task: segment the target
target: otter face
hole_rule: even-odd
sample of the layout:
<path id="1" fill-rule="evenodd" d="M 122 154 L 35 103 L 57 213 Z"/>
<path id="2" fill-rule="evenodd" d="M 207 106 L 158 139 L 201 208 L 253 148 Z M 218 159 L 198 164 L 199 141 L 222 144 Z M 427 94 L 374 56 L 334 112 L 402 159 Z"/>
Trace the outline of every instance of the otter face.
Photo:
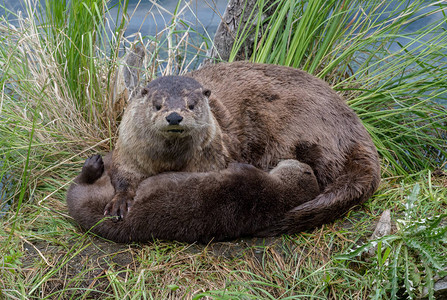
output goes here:
<path id="1" fill-rule="evenodd" d="M 141 90 L 141 96 L 144 100 L 141 103 L 146 114 L 146 119 L 149 124 L 146 124 L 153 133 L 162 135 L 168 138 L 182 137 L 191 135 L 193 131 L 205 130 L 210 123 L 210 111 L 208 102 L 208 98 L 211 94 L 210 90 L 203 88 L 198 82 L 191 78 L 179 76 L 165 76 L 152 81 L 145 88 Z"/>

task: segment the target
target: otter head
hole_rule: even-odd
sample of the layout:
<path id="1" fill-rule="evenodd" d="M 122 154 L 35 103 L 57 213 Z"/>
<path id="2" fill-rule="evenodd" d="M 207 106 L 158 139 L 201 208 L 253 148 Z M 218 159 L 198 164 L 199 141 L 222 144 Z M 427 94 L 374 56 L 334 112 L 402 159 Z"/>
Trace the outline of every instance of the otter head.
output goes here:
<path id="1" fill-rule="evenodd" d="M 150 141 L 156 148 L 163 149 L 165 142 L 183 147 L 188 139 L 191 150 L 201 147 L 215 136 L 216 124 L 209 105 L 209 98 L 211 91 L 205 88 L 193 78 L 180 76 L 163 76 L 152 81 L 131 100 L 124 114 L 120 127 L 120 133 L 118 139 L 119 145 L 126 144 L 133 146 L 140 143 L 134 141 Z"/>
<path id="2" fill-rule="evenodd" d="M 119 134 L 115 151 L 115 157 L 119 157 L 120 165 L 137 166 L 145 174 L 149 174 L 174 170 L 182 170 L 196 151 L 204 148 L 215 138 L 217 130 L 216 122 L 209 105 L 210 90 L 203 88 L 194 78 L 178 76 L 166 76 L 153 80 L 133 97 L 125 111 L 119 129 Z"/>
<path id="3" fill-rule="evenodd" d="M 149 130 L 152 134 L 161 135 L 168 139 L 174 139 L 180 137 L 186 137 L 192 135 L 197 136 L 202 131 L 207 131 L 209 126 L 213 123 L 208 101 L 208 98 L 211 94 L 210 90 L 204 88 L 195 80 L 189 77 L 175 76 L 165 76 L 152 81 L 144 88 L 140 92 L 139 110 L 143 110 L 145 114 L 144 130 Z"/>

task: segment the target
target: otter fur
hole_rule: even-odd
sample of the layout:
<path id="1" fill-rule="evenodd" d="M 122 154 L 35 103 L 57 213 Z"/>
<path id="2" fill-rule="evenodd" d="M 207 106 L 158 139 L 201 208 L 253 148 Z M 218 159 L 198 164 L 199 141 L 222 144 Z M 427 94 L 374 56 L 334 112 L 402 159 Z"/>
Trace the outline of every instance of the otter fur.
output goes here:
<path id="1" fill-rule="evenodd" d="M 226 169 L 220 171 L 200 172 L 179 172 L 156 175 L 142 181 L 137 188 L 132 208 L 124 219 L 117 222 L 103 216 L 104 206 L 111 200 L 115 193 L 110 177 L 110 156 L 104 157 L 104 162 L 99 154 L 87 159 L 80 174 L 71 186 L 67 194 L 67 201 L 70 215 L 84 228 L 116 242 L 144 242 L 154 238 L 179 241 L 204 243 L 232 239 L 243 236 L 252 236 L 270 227 L 289 210 L 298 205 L 314 198 L 319 192 L 318 184 L 311 168 L 307 165 L 294 160 L 281 161 L 269 174 L 248 164 L 233 163 Z"/>
<path id="2" fill-rule="evenodd" d="M 176 171 L 195 172 L 201 172 L 225 169 L 229 162 L 239 160 L 237 155 L 238 141 L 231 132 L 227 130 L 226 121 L 221 119 L 217 120 L 215 115 L 211 110 L 209 102 L 210 90 L 203 88 L 197 81 L 190 77 L 166 76 L 152 81 L 146 88 L 142 89 L 139 95 L 131 101 L 125 112 L 119 128 L 119 134 L 116 147 L 113 153 L 113 160 L 111 176 L 116 193 L 113 199 L 106 207 L 106 213 L 123 218 L 130 207 L 138 185 L 144 179 L 159 173 Z"/>
<path id="3" fill-rule="evenodd" d="M 377 188 L 380 180 L 380 166 L 377 151 L 367 131 L 354 111 L 323 81 L 303 71 L 288 67 L 244 62 L 235 62 L 207 66 L 183 76 L 162 77 L 153 81 L 129 104 L 123 117 L 116 147 L 113 153 L 110 175 L 115 191 L 114 199 L 105 206 L 105 214 L 125 218 L 126 212 L 131 211 L 136 191 L 141 181 L 158 173 L 171 171 L 194 172 L 216 171 L 226 168 L 230 162 L 246 163 L 265 171 L 272 169 L 283 159 L 295 159 L 310 166 L 316 176 L 321 193 L 311 200 L 300 204 L 290 210 L 274 224 L 262 232 L 266 235 L 281 233 L 299 232 L 331 221 L 355 206 L 367 200 Z M 173 185 L 170 195 L 177 194 L 179 210 L 183 201 L 194 201 Z M 199 189 L 207 189 L 198 180 Z M 227 198 L 233 197 L 229 186 Z M 224 176 L 232 174 L 228 169 Z"/>

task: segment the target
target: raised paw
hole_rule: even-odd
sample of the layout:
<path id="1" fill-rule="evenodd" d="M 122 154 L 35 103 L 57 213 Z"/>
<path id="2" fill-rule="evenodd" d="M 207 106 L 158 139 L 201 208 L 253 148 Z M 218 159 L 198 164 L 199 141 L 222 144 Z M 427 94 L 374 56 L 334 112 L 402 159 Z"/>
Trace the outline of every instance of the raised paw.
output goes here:
<path id="1" fill-rule="evenodd" d="M 104 164 L 101 155 L 93 155 L 86 160 L 83 166 L 80 177 L 81 182 L 88 184 L 93 184 L 95 181 L 101 177 L 104 171 Z"/>
<path id="2" fill-rule="evenodd" d="M 118 221 L 124 219 L 132 204 L 133 199 L 125 195 L 118 193 L 117 193 L 112 200 L 106 206 L 104 211 L 104 215 L 106 216 L 110 216 L 114 217 L 114 221 Z"/>

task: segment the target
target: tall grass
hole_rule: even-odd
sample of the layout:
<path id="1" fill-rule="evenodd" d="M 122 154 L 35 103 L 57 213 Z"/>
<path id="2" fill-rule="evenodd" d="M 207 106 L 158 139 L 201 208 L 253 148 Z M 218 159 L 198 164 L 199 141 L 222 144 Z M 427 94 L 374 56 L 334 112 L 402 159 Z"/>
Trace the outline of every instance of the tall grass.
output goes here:
<path id="1" fill-rule="evenodd" d="M 41 12 L 36 15 L 41 17 L 41 24 L 45 24 L 44 29 L 47 30 L 46 35 L 39 35 L 44 38 L 40 42 L 52 46 L 53 56 L 57 64 L 63 66 L 64 71 L 63 76 L 65 80 L 64 85 L 68 86 L 70 92 L 70 96 L 75 99 L 78 105 L 77 109 L 82 110 L 88 105 L 95 103 L 95 101 L 88 101 L 87 96 L 94 100 L 101 94 L 99 82 L 102 79 L 97 77 L 99 61 L 95 59 L 96 49 L 97 45 L 101 45 L 101 41 L 95 41 L 103 36 L 99 33 L 103 30 L 104 6 L 103 0 L 75 1 L 68 2 L 64 1 L 53 1 L 45 0 L 45 12 Z"/>
<path id="2" fill-rule="evenodd" d="M 352 108 L 358 113 L 372 137 L 385 163 L 384 168 L 392 175 L 407 175 L 429 167 L 438 167 L 446 160 L 447 149 L 446 145 L 447 109 L 438 103 L 447 104 L 447 39 L 445 1 L 391 1 L 367 0 L 324 1 L 320 0 L 298 1 L 275 1 L 276 8 L 273 14 L 262 22 L 253 22 L 255 25 L 240 30 L 232 51 L 233 59 L 251 30 L 255 35 L 255 49 L 250 60 L 256 62 L 279 64 L 301 68 L 328 81 L 345 97 Z M 408 27 L 423 18 L 428 19 L 431 15 L 443 13 L 444 18 L 413 31 Z M 258 1 L 260 13 L 270 8 L 267 1 Z M 262 20 L 259 14 L 253 20 Z"/>
<path id="3" fill-rule="evenodd" d="M 135 42 L 123 36 L 128 21 L 133 12 L 128 12 L 128 1 L 118 1 L 117 15 L 112 16 L 105 0 L 67 1 L 51 1 L 25 0 L 20 3 L 26 11 L 22 13 L 9 12 L 0 18 L 0 159 L 1 196 L 7 190 L 6 197 L 1 199 L 1 206 L 8 201 L 13 207 L 0 218 L 0 297 L 38 298 L 55 297 L 47 289 L 49 278 L 56 276 L 78 256 L 82 248 L 70 243 L 73 238 L 79 241 L 79 236 L 73 236 L 77 231 L 67 218 L 64 198 L 65 192 L 85 158 L 92 153 L 109 151 L 112 146 L 118 124 L 113 115 L 111 94 L 115 83 L 114 75 L 124 48 Z M 178 54 L 184 54 L 192 48 L 189 42 L 190 26 L 175 15 L 156 37 L 147 37 L 143 40 L 141 36 L 135 35 L 137 41 L 144 44 L 149 51 L 147 77 L 160 73 L 183 72 L 189 65 L 188 61 L 177 63 Z M 52 261 L 45 249 L 39 249 L 39 242 L 48 242 L 64 251 L 65 255 L 61 262 Z M 22 245 L 35 250 L 44 265 L 30 267 L 29 252 Z M 192 7 L 179 5 L 176 14 Z M 59 293 L 64 299 L 64 289 Z M 29 270 L 33 275 L 25 275 Z"/>
<path id="4" fill-rule="evenodd" d="M 94 147 L 98 149 L 106 149 L 114 126 L 110 118 L 111 114 L 108 90 L 116 59 L 109 57 L 105 51 L 105 45 L 99 45 L 100 30 L 104 30 L 103 14 L 103 2 L 59 1 L 47 1 L 44 9 L 39 1 L 27 1 L 22 3 L 27 13 L 10 13 L 7 20 L 4 16 L 0 22 L 0 34 L 2 38 L 0 49 L 1 97 L 0 102 L 0 139 L 3 174 L 9 175 L 14 185 L 8 196 L 14 199 L 15 214 L 11 220 L 9 239 L 16 233 L 18 216 L 29 209 L 24 203 L 42 203 L 43 199 L 61 191 L 69 180 L 62 167 L 76 162 L 83 153 Z M 107 47 L 115 49 L 119 39 L 114 38 Z M 89 23 L 83 25 L 75 20 L 80 16 Z M 46 209 L 53 210 L 58 206 L 45 204 Z"/>

